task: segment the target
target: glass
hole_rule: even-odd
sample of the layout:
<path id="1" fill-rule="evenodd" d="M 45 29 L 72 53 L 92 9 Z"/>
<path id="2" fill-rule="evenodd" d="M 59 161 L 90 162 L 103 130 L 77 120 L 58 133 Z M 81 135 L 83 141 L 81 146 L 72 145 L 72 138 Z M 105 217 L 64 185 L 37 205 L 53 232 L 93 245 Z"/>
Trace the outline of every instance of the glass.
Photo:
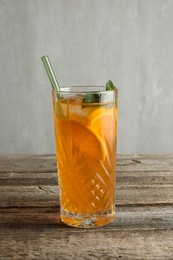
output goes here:
<path id="1" fill-rule="evenodd" d="M 62 221 L 69 226 L 85 228 L 91 228 L 105 225 L 114 221 L 115 209 L 115 185 L 116 163 L 117 118 L 118 116 L 117 103 L 117 90 L 106 91 L 104 87 L 70 87 L 61 89 L 61 93 L 58 91 L 52 91 L 54 118 L 54 122 L 56 146 L 56 154 L 58 173 L 58 179 L 60 191 L 60 216 Z"/>

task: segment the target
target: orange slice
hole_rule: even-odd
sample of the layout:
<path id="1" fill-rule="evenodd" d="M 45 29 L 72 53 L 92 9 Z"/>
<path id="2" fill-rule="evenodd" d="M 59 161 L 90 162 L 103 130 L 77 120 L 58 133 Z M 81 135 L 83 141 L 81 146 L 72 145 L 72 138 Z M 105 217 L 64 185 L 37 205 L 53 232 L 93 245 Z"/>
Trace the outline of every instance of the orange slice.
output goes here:
<path id="1" fill-rule="evenodd" d="M 62 119 L 57 121 L 57 125 L 60 139 L 61 138 L 63 138 L 63 140 L 66 140 L 66 144 L 67 148 L 72 145 L 72 149 L 79 149 L 79 152 L 87 159 L 97 159 L 104 160 L 105 158 L 106 150 L 106 146 L 104 142 L 99 135 L 95 132 L 88 126 L 86 126 L 74 120 Z"/>
<path id="2" fill-rule="evenodd" d="M 96 131 L 103 137 L 108 137 L 108 136 L 112 137 L 115 132 L 116 128 L 117 119 L 118 113 L 116 108 L 108 108 L 100 107 L 93 112 L 89 114 L 88 119 L 90 120 L 90 124 L 92 128 Z"/>

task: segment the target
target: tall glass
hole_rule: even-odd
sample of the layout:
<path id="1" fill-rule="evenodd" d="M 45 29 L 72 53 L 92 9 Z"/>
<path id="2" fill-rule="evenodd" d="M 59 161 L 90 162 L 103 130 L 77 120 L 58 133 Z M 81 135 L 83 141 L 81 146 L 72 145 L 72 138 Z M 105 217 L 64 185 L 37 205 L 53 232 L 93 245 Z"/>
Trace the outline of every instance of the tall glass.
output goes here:
<path id="1" fill-rule="evenodd" d="M 106 91 L 104 87 L 69 87 L 61 89 L 61 93 L 57 91 L 52 91 L 53 102 L 54 120 L 56 147 L 56 153 L 58 172 L 58 178 L 60 190 L 60 212 L 61 220 L 66 224 L 73 227 L 90 228 L 106 225 L 114 220 L 115 210 L 115 185 L 116 163 L 117 118 L 118 114 L 117 105 L 117 90 Z"/>

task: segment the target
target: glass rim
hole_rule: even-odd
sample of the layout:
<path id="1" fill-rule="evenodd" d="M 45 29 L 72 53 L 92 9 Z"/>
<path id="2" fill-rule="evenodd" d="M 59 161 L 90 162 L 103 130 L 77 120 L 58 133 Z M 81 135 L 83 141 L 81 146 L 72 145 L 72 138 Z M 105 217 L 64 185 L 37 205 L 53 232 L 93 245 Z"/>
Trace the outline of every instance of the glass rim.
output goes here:
<path id="1" fill-rule="evenodd" d="M 99 94 L 104 93 L 109 93 L 118 92 L 118 88 L 116 88 L 113 90 L 106 90 L 106 86 L 104 86 L 98 85 L 100 86 L 92 85 L 76 85 L 72 86 L 66 86 L 61 88 L 61 90 L 52 90 L 53 93 L 101 93 Z M 97 90 L 92 90 L 92 88 L 95 89 L 93 88 L 97 89 L 95 88 L 100 88 L 100 90 L 99 89 Z M 78 91 L 77 89 L 78 87 L 79 89 Z M 101 89 L 102 87 L 103 89 L 102 91 Z M 76 91 L 75 89 L 76 88 Z"/>

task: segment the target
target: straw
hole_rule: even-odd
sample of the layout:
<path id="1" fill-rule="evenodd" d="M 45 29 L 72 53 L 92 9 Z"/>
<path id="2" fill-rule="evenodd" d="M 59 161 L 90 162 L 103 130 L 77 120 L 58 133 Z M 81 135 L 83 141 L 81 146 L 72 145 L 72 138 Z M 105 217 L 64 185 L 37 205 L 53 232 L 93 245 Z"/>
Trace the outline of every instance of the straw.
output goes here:
<path id="1" fill-rule="evenodd" d="M 46 71 L 51 84 L 52 88 L 54 91 L 58 91 L 59 93 L 58 95 L 61 97 L 63 97 L 62 93 L 55 75 L 52 67 L 50 63 L 49 59 L 47 55 L 43 56 L 41 58 Z"/>

